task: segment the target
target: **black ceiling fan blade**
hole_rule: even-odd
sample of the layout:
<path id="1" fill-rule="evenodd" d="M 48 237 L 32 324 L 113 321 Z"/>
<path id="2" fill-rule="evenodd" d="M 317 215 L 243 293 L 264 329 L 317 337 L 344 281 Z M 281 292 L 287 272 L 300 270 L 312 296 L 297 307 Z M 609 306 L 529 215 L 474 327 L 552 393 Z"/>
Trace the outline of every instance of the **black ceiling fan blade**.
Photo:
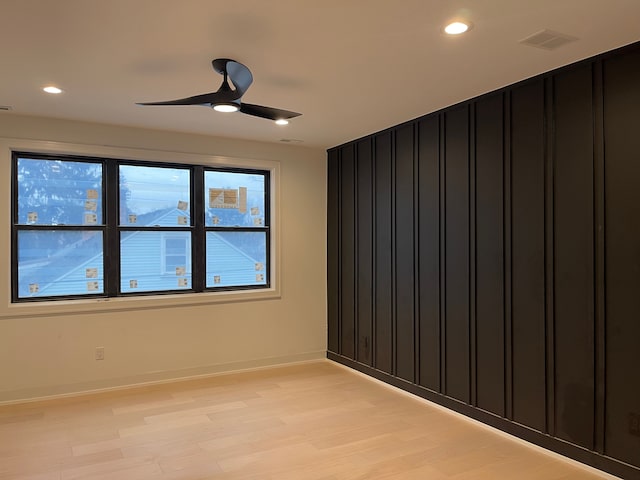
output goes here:
<path id="1" fill-rule="evenodd" d="M 150 106 L 157 105 L 163 106 L 170 105 L 200 105 L 209 106 L 215 103 L 227 101 L 228 95 L 222 96 L 215 92 L 193 96 L 181 99 L 156 102 L 140 102 L 136 105 Z"/>
<path id="2" fill-rule="evenodd" d="M 222 75 L 226 72 L 226 66 L 228 62 L 232 62 L 233 60 L 226 58 L 220 58 L 212 60 L 212 66 L 214 70 L 218 73 Z"/>
<path id="3" fill-rule="evenodd" d="M 241 103 L 240 112 L 251 115 L 272 120 L 287 119 L 293 118 L 301 115 L 300 113 L 269 107 L 263 106 L 244 103 Z"/>
<path id="4" fill-rule="evenodd" d="M 234 60 L 226 58 L 220 58 L 212 60 L 212 65 L 215 71 L 220 74 L 230 78 L 236 89 L 237 94 L 239 98 L 246 92 L 253 81 L 253 77 L 249 69 L 243 64 Z"/>
<path id="5" fill-rule="evenodd" d="M 248 90 L 253 81 L 253 77 L 249 69 L 244 64 L 231 60 L 226 63 L 227 72 L 229 77 L 241 96 Z"/>

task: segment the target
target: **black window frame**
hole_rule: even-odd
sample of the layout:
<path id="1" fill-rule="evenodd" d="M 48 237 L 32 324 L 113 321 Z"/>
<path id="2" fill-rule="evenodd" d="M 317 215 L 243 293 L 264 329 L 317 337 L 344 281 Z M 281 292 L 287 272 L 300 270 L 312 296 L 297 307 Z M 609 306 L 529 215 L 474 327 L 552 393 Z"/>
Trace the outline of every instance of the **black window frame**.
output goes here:
<path id="1" fill-rule="evenodd" d="M 271 247 L 272 243 L 271 214 L 271 173 L 268 169 L 220 166 L 186 163 L 123 159 L 69 154 L 52 154 L 12 150 L 11 172 L 11 303 L 48 302 L 52 301 L 132 297 L 219 292 L 224 291 L 245 291 L 270 289 L 272 285 Z M 28 297 L 19 297 L 18 284 L 18 232 L 27 230 L 101 231 L 103 240 L 103 264 L 104 292 Z M 18 223 L 18 162 L 19 158 L 41 160 L 81 162 L 102 165 L 102 199 L 101 203 L 103 224 L 97 225 L 44 225 L 22 224 Z M 132 292 L 122 292 L 120 280 L 120 236 L 126 231 L 191 232 L 191 288 Z M 162 226 L 139 226 L 120 224 L 120 184 L 119 169 L 120 165 L 185 169 L 189 171 L 190 182 L 189 215 L 190 225 Z M 265 256 L 264 283 L 232 286 L 206 286 L 206 232 L 230 232 L 263 232 L 265 236 Z M 205 225 L 206 202 L 205 189 L 205 175 L 207 171 L 260 175 L 264 177 L 264 207 L 263 224 L 259 226 L 229 226 Z"/>

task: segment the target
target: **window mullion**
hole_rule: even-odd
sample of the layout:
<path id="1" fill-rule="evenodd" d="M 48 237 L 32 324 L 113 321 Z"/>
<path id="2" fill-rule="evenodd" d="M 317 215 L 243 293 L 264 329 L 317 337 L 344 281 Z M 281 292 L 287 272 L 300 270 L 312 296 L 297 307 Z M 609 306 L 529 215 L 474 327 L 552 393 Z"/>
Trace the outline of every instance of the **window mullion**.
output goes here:
<path id="1" fill-rule="evenodd" d="M 193 219 L 192 249 L 191 250 L 192 259 L 191 263 L 192 267 L 192 287 L 195 292 L 202 292 L 205 288 L 205 269 L 206 263 L 204 217 L 204 170 L 202 166 L 194 166 L 191 171 L 191 183 L 192 187 L 191 192 L 191 200 Z"/>
<path id="2" fill-rule="evenodd" d="M 103 203 L 105 211 L 105 231 L 104 264 L 105 294 L 110 297 L 118 296 L 120 281 L 120 234 L 118 226 L 119 222 L 119 171 L 117 162 L 109 161 L 104 162 L 105 181 L 103 183 Z"/>

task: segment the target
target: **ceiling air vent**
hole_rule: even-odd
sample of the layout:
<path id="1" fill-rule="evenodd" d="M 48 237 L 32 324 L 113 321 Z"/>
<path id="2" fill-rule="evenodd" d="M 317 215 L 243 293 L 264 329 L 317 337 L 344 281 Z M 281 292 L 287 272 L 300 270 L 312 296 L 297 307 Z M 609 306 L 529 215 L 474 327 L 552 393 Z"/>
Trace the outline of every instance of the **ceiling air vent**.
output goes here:
<path id="1" fill-rule="evenodd" d="M 12 107 L 10 106 L 4 105 L 0 105 L 0 111 L 8 111 L 12 110 Z"/>
<path id="2" fill-rule="evenodd" d="M 530 36 L 520 41 L 519 43 L 547 50 L 554 50 L 568 43 L 578 40 L 576 37 L 545 29 Z"/>

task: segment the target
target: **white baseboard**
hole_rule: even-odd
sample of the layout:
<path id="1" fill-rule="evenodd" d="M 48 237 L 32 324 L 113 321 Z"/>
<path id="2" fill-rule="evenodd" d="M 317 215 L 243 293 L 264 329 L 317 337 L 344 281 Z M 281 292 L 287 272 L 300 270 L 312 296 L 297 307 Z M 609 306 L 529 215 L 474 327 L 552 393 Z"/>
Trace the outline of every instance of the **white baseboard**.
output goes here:
<path id="1" fill-rule="evenodd" d="M 0 406 L 6 405 L 26 403 L 64 398 L 157 385 L 205 378 L 290 365 L 317 361 L 326 359 L 326 350 L 321 351 L 227 363 L 179 370 L 153 372 L 127 377 L 84 382 L 74 384 L 47 386 L 8 391 L 0 391 Z"/>

